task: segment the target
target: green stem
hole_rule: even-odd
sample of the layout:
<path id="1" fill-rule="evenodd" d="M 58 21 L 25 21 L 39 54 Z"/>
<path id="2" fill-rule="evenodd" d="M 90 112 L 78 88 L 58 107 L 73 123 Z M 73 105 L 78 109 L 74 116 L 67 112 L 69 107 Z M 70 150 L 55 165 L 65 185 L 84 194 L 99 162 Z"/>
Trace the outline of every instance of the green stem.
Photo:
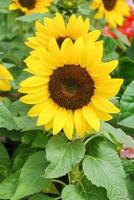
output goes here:
<path id="1" fill-rule="evenodd" d="M 88 142 L 97 137 L 100 137 L 100 135 L 96 135 L 98 134 L 92 136 L 88 138 L 87 137 L 87 141 L 86 139 L 84 143 L 85 145 L 88 144 Z"/>

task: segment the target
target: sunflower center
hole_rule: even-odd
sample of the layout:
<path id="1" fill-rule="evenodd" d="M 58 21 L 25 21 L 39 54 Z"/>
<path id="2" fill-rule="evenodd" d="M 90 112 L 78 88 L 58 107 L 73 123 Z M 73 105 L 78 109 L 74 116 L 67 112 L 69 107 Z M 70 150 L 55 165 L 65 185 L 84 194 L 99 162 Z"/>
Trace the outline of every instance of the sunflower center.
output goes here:
<path id="1" fill-rule="evenodd" d="M 23 7 L 25 7 L 29 9 L 33 9 L 35 5 L 36 1 L 37 0 L 19 0 L 20 5 Z"/>
<path id="2" fill-rule="evenodd" d="M 57 41 L 58 46 L 61 48 L 61 46 L 65 39 L 69 37 L 58 37 L 56 41 Z M 70 38 L 73 42 L 74 44 L 74 40 L 71 38 Z"/>
<path id="3" fill-rule="evenodd" d="M 117 0 L 102 0 L 105 8 L 106 10 L 110 11 L 115 7 Z"/>
<path id="4" fill-rule="evenodd" d="M 87 71 L 79 66 L 71 65 L 65 65 L 62 67 L 60 67 L 55 70 L 54 71 L 50 78 L 49 87 L 49 89 L 50 95 L 54 102 L 60 106 L 65 108 L 68 109 L 75 110 L 81 108 L 89 103 L 94 93 L 94 83 Z"/>

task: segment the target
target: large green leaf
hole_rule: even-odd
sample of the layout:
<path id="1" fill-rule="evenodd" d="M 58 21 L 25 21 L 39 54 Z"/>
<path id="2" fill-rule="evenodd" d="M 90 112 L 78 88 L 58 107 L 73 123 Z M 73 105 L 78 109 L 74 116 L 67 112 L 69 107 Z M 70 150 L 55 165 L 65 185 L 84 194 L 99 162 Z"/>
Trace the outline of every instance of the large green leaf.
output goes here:
<path id="1" fill-rule="evenodd" d="M 43 177 L 52 178 L 60 177 L 66 174 L 77 164 L 81 161 L 84 156 L 85 152 L 85 147 L 83 143 L 79 140 L 78 139 L 71 142 L 64 140 L 66 139 L 60 136 L 53 136 L 48 143 L 46 149 L 46 156 L 48 161 L 50 161 L 50 163 L 47 168 Z"/>
<path id="2" fill-rule="evenodd" d="M 104 139 L 98 138 L 97 139 L 92 141 L 92 142 L 87 145 L 87 154 L 98 158 L 107 162 L 113 166 L 116 170 L 118 173 L 118 174 L 121 178 L 125 178 L 125 176 L 126 176 L 122 165 L 121 160 L 117 153 L 114 149 L 113 146 L 110 145 L 109 142 L 105 141 Z"/>
<path id="3" fill-rule="evenodd" d="M 97 158 L 87 155 L 84 160 L 83 162 L 83 166 L 84 172 L 87 177 L 92 183 L 93 184 L 99 187 L 104 187 L 107 191 L 107 195 L 109 199 L 110 200 L 126 200 L 127 198 L 127 191 L 126 187 L 125 182 L 119 175 L 118 172 L 115 167 L 110 163 L 104 160 L 97 157 Z"/>
<path id="4" fill-rule="evenodd" d="M 48 185 L 48 180 L 41 177 L 45 170 L 47 163 L 46 159 L 45 158 L 45 153 L 42 151 L 34 153 L 32 156 L 30 156 L 21 169 L 16 172 L 12 174 L 3 181 L 0 185 L 0 199 L 6 199 L 17 200 L 32 194 L 40 192 L 44 187 Z"/>
<path id="5" fill-rule="evenodd" d="M 0 184 L 0 199 L 11 199 L 13 196 L 16 190 L 16 188 L 18 184 L 18 180 L 20 173 L 20 171 L 18 171 L 12 174 L 8 177 L 1 183 Z"/>
<path id="6" fill-rule="evenodd" d="M 24 165 L 21 170 L 20 177 L 19 175 L 18 185 L 16 189 L 15 193 L 11 199 L 12 200 L 17 200 L 29 195 L 32 194 L 36 193 L 41 191 L 42 188 L 48 184 L 48 180 L 41 177 L 45 170 L 47 163 L 46 159 L 45 158 L 45 154 L 43 151 L 39 151 L 41 152 L 38 152 L 29 157 L 29 158 Z"/>

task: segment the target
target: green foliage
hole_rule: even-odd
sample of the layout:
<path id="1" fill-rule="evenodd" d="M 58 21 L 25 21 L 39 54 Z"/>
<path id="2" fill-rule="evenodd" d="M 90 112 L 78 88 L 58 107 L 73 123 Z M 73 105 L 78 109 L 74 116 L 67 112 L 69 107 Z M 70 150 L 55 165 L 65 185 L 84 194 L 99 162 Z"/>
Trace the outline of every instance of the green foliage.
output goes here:
<path id="1" fill-rule="evenodd" d="M 82 140 L 75 140 L 72 142 L 70 142 L 66 141 L 64 137 L 60 136 L 55 136 L 49 141 L 46 147 L 46 157 L 49 162 L 50 160 L 50 163 L 46 169 L 44 177 L 49 178 L 56 178 L 64 175 L 71 171 L 73 167 L 79 163 L 83 158 L 85 153 L 85 149 L 84 144 L 80 141 Z"/>
<path id="2" fill-rule="evenodd" d="M 121 161 L 115 150 L 109 145 L 109 143 L 102 141 L 98 138 L 98 142 L 96 139 L 92 144 L 88 144 L 88 154 L 85 158 L 83 162 L 83 169 L 86 176 L 92 183 L 98 187 L 104 187 L 107 191 L 107 195 L 110 200 L 123 199 L 128 196 L 127 195 L 127 191 L 125 183 L 125 173 L 122 166 Z M 122 185 L 122 187 L 119 186 Z"/>
<path id="3" fill-rule="evenodd" d="M 43 187 L 47 186 L 47 185 L 49 181 L 48 180 L 41 177 L 47 165 L 47 160 L 46 162 L 45 153 L 42 151 L 40 151 L 30 156 L 21 169 L 22 170 L 19 170 L 8 177 L 0 184 L 0 194 L 1 194 L 0 198 L 2 199 L 6 199 L 17 200 L 24 197 L 35 193 L 40 192 Z"/>

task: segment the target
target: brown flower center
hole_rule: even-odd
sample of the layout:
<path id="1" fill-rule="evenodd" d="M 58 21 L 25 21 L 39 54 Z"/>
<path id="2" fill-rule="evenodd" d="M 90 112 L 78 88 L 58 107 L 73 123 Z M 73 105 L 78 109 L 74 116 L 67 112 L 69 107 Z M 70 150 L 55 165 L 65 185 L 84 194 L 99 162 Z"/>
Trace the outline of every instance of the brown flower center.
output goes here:
<path id="1" fill-rule="evenodd" d="M 54 71 L 50 78 L 49 87 L 49 89 L 50 95 L 54 102 L 60 106 L 65 108 L 68 109 L 75 110 L 81 108 L 89 103 L 94 93 L 94 83 L 87 71 L 79 66 L 71 65 L 65 65 L 62 67 L 60 67 L 55 70 Z"/>
<path id="2" fill-rule="evenodd" d="M 36 1 L 37 0 L 19 0 L 20 5 L 23 7 L 25 7 L 29 9 L 33 9 L 35 5 Z"/>
<path id="3" fill-rule="evenodd" d="M 106 10 L 111 11 L 115 6 L 117 2 L 117 0 L 102 0 L 105 8 Z"/>

